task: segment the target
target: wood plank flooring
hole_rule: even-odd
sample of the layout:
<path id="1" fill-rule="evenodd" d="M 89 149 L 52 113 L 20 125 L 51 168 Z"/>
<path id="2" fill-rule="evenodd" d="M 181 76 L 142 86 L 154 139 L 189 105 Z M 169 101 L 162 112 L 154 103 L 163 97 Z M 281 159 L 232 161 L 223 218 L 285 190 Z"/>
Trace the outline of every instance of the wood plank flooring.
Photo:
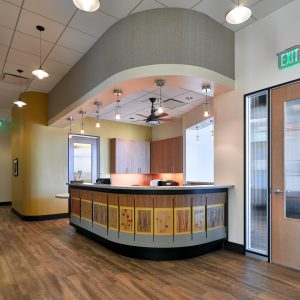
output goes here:
<path id="1" fill-rule="evenodd" d="M 66 219 L 60 220 L 36 222 L 23 222 L 10 212 L 10 207 L 0 207 L 0 299 L 141 299 L 290 299 L 300 299 L 300 272 L 225 251 L 219 251 L 196 258 L 186 260 L 161 262 L 140 260 L 123 257 L 112 252 L 98 244 L 76 233 Z"/>

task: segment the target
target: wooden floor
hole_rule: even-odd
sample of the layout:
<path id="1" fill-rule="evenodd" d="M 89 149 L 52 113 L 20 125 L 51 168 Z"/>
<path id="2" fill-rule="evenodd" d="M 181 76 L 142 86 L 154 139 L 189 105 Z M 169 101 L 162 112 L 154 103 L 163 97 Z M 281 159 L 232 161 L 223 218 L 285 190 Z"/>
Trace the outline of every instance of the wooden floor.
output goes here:
<path id="1" fill-rule="evenodd" d="M 10 212 L 10 207 L 0 207 L 0 299 L 144 299 L 300 299 L 300 272 L 296 271 L 225 251 L 220 251 L 192 259 L 179 261 L 157 262 L 132 259 L 120 256 L 84 237 L 75 233 L 74 229 L 68 225 L 68 219 L 60 220 L 36 222 L 24 222 L 20 220 Z"/>

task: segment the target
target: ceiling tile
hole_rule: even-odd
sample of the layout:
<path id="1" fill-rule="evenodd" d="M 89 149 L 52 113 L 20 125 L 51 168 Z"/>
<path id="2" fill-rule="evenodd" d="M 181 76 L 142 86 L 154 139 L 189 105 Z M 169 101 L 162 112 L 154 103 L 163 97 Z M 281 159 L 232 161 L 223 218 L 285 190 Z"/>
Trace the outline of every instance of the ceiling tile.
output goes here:
<path id="1" fill-rule="evenodd" d="M 4 46 L 9 46 L 13 35 L 13 30 L 0 26 L 0 44 Z"/>
<path id="2" fill-rule="evenodd" d="M 5 0 L 5 2 L 8 2 L 17 6 L 21 6 L 23 1 L 24 0 Z"/>
<path id="3" fill-rule="evenodd" d="M 74 51 L 58 45 L 56 45 L 51 52 L 49 56 L 49 59 L 54 60 L 58 62 L 64 63 L 72 66 L 75 65 L 82 56 L 82 53 L 76 52 Z"/>
<path id="4" fill-rule="evenodd" d="M 16 24 L 20 9 L 20 8 L 16 6 L 6 2 L 2 1 L 0 1 L 0 25 L 13 29 L 14 29 Z"/>
<path id="5" fill-rule="evenodd" d="M 112 25 L 117 21 L 116 19 L 100 11 L 97 11 L 93 13 L 89 14 L 86 13 L 79 10 L 78 10 L 76 14 L 70 23 L 69 26 L 73 28 L 89 34 L 93 36 L 98 38 Z"/>
<path id="6" fill-rule="evenodd" d="M 10 49 L 7 61 L 10 62 L 35 68 L 39 66 L 39 56 L 27 53 L 14 49 Z"/>
<path id="7" fill-rule="evenodd" d="M 215 20 L 220 23 L 224 23 L 226 14 L 228 12 L 233 8 L 235 7 L 235 5 L 232 1 L 226 0 L 203 0 L 197 5 L 193 8 L 193 9 L 201 12 L 209 16 Z"/>
<path id="8" fill-rule="evenodd" d="M 236 32 L 249 25 L 254 22 L 255 22 L 255 20 L 252 16 L 250 19 L 245 22 L 244 23 L 235 25 L 227 23 L 226 21 L 223 25 L 231 30 Z"/>
<path id="9" fill-rule="evenodd" d="M 5 60 L 7 53 L 8 49 L 9 48 L 1 45 L 0 46 L 0 60 Z"/>
<path id="10" fill-rule="evenodd" d="M 45 27 L 45 31 L 43 32 L 42 33 L 42 39 L 50 42 L 55 43 L 63 31 L 64 30 L 64 26 L 63 25 L 43 17 L 37 14 L 24 10 L 22 10 L 18 24 L 17 29 L 17 31 L 25 33 L 39 38 L 40 34 L 38 30 L 36 28 L 37 25 L 41 25 Z"/>
<path id="11" fill-rule="evenodd" d="M 63 76 L 72 68 L 72 66 L 54 61 L 49 59 L 47 59 L 43 65 L 43 68 L 48 71 L 47 72 L 55 74 L 62 77 Z"/>
<path id="12" fill-rule="evenodd" d="M 124 18 L 126 16 L 139 4 L 140 0 L 128 0 L 124 1 L 116 0 L 102 0 L 100 10 L 118 19 Z"/>
<path id="13" fill-rule="evenodd" d="M 177 96 L 178 96 L 186 92 L 186 90 L 179 88 L 173 88 L 163 87 L 162 90 L 162 96 L 165 98 L 176 98 L 177 100 Z M 157 93 L 159 96 L 159 90 L 154 93 Z"/>
<path id="14" fill-rule="evenodd" d="M 80 52 L 84 53 L 95 43 L 97 39 L 87 34 L 85 34 L 77 30 L 71 28 L 67 28 L 61 37 L 58 42 L 58 44 L 74 50 Z"/>
<path id="15" fill-rule="evenodd" d="M 1 72 L 4 66 L 4 60 L 0 60 L 0 72 Z"/>
<path id="16" fill-rule="evenodd" d="M 32 72 L 33 68 L 29 66 L 25 66 L 23 65 L 10 62 L 6 62 L 4 70 L 4 72 L 11 74 L 19 75 L 18 74 L 17 69 L 19 69 L 23 70 L 22 76 L 23 76 L 27 78 L 32 78 L 32 76 L 33 76 L 31 72 Z"/>
<path id="17" fill-rule="evenodd" d="M 168 7 L 172 7 L 187 8 L 191 8 L 199 2 L 200 0 L 167 0 L 159 0 L 159 2 L 167 6 Z M 212 0 L 208 0 L 210 1 Z"/>
<path id="18" fill-rule="evenodd" d="M 138 5 L 132 13 L 135 13 L 146 10 L 158 8 L 162 8 L 166 7 L 164 6 L 163 5 L 159 3 L 154 0 L 145 0 L 140 4 Z"/>
<path id="19" fill-rule="evenodd" d="M 265 1 L 261 1 L 251 7 L 253 15 L 256 19 L 259 19 L 265 16 L 282 7 L 293 1 L 294 0 L 263 0 Z"/>
<path id="20" fill-rule="evenodd" d="M 39 46 L 40 48 L 40 42 L 38 38 L 30 36 L 29 35 L 18 32 L 16 32 L 14 36 L 13 41 L 11 47 L 14 49 L 20 50 L 21 51 L 30 53 L 35 55 L 38 56 L 40 55 L 40 51 Z M 42 58 L 46 57 L 49 53 L 53 45 L 52 43 L 44 41 L 42 41 Z"/>
<path id="21" fill-rule="evenodd" d="M 33 12 L 41 15 L 55 21 L 59 22 L 63 24 L 67 24 L 73 15 L 76 11 L 76 8 L 72 1 L 68 0 L 45 0 L 41 1 L 31 0 L 26 0 L 23 7 Z"/>
<path id="22" fill-rule="evenodd" d="M 201 100 L 205 99 L 205 95 L 199 94 L 195 92 L 191 91 L 188 91 L 176 97 L 176 100 L 190 104 L 194 103 L 196 101 L 203 101 Z"/>

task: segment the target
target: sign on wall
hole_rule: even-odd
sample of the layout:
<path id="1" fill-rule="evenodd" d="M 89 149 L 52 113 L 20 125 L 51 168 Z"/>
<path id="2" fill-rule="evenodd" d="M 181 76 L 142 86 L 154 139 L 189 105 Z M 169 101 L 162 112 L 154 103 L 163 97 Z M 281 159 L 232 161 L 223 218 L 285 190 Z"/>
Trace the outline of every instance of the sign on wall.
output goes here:
<path id="1" fill-rule="evenodd" d="M 279 69 L 283 69 L 296 64 L 300 63 L 300 45 L 298 45 L 293 47 L 292 47 L 281 52 L 277 54 L 278 58 L 278 67 Z"/>

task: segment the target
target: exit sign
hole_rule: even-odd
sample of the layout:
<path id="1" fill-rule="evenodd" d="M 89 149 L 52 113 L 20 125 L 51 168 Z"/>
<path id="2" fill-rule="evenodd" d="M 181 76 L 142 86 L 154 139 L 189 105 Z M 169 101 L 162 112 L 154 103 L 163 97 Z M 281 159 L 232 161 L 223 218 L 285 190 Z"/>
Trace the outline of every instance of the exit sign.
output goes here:
<path id="1" fill-rule="evenodd" d="M 300 45 L 298 45 L 283 51 L 277 54 L 278 58 L 278 65 L 279 69 L 283 69 L 296 64 L 300 63 Z"/>

